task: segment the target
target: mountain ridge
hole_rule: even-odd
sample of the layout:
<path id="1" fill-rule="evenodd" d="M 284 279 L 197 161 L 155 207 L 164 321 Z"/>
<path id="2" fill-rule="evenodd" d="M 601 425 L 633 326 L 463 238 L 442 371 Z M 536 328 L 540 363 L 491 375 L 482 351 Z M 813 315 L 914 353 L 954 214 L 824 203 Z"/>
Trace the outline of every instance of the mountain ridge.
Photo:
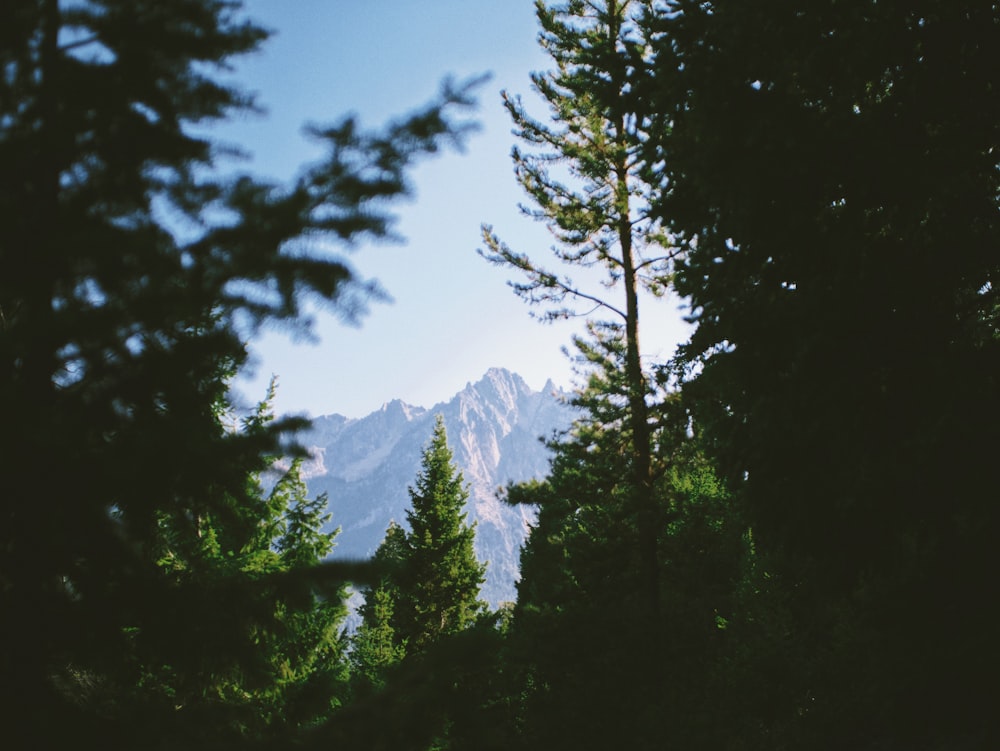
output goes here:
<path id="1" fill-rule="evenodd" d="M 365 417 L 349 418 L 335 414 L 319 416 L 298 439 L 313 457 L 302 468 L 311 495 L 327 492 L 332 528 L 341 527 L 333 557 L 369 557 L 381 541 L 390 520 L 406 526 L 405 510 L 411 505 L 408 490 L 416 478 L 423 449 L 430 439 L 436 414 L 442 414 L 454 460 L 470 493 L 466 509 L 468 522 L 476 522 L 476 553 L 488 565 L 482 596 L 493 605 L 514 600 L 521 545 L 535 516 L 533 508 L 507 506 L 496 496 L 498 487 L 546 475 L 550 453 L 542 440 L 569 426 L 574 410 L 567 403 L 567 394 L 548 380 L 540 391 L 533 391 L 520 375 L 496 366 L 449 399 L 424 409 L 393 398 Z"/>

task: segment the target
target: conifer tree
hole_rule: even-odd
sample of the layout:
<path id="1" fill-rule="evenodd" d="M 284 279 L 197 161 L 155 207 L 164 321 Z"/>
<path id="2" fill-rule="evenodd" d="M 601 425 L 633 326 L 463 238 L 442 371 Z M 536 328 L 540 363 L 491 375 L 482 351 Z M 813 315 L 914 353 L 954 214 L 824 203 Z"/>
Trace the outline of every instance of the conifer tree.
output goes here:
<path id="1" fill-rule="evenodd" d="M 551 443 L 552 461 L 547 478 L 508 487 L 506 502 L 537 506 L 539 515 L 522 550 L 518 597 L 510 633 L 510 659 L 521 671 L 521 689 L 514 692 L 524 748 L 684 747 L 703 722 L 702 708 L 715 681 L 725 686 L 732 663 L 723 661 L 718 618 L 733 615 L 733 583 L 740 571 L 742 549 L 738 519 L 730 512 L 727 494 L 706 459 L 676 393 L 654 398 L 650 417 L 655 475 L 654 496 L 663 521 L 658 530 L 662 622 L 653 642 L 642 618 L 642 592 L 629 585 L 641 564 L 634 543 L 638 521 L 621 477 L 629 471 L 630 422 L 627 413 L 624 341 L 592 327 L 590 339 L 576 341 L 590 378 L 572 401 L 581 411 L 569 430 Z"/>
<path id="2" fill-rule="evenodd" d="M 493 624 L 483 617 L 487 604 L 477 598 L 486 568 L 476 560 L 473 546 L 475 527 L 466 524 L 463 508 L 469 495 L 448 447 L 443 419 L 438 415 L 431 439 L 423 451 L 421 465 L 414 485 L 409 488 L 411 508 L 407 510 L 408 531 L 392 521 L 374 559 L 384 577 L 367 591 L 362 613 L 363 622 L 353 638 L 351 659 L 357 704 L 352 733 L 376 747 L 394 747 L 401 743 L 424 748 L 449 748 L 456 742 L 450 732 L 457 722 L 480 730 L 472 735 L 482 740 L 481 723 L 459 715 L 480 710 L 473 698 L 484 695 L 480 683 L 496 655 L 479 649 L 486 642 L 495 647 Z M 392 721 L 373 724 L 372 719 L 359 721 L 371 712 L 392 716 Z M 462 734 L 473 732 L 463 726 Z"/>
<path id="3" fill-rule="evenodd" d="M 338 531 L 322 532 L 330 520 L 325 495 L 309 500 L 299 458 L 280 474 L 270 493 L 263 490 L 262 473 L 274 471 L 263 456 L 246 476 L 249 502 L 241 504 L 231 516 L 204 509 L 193 524 L 161 514 L 158 566 L 166 579 L 177 587 L 206 589 L 211 594 L 199 601 L 202 622 L 198 640 L 186 646 L 192 657 L 179 662 L 169 641 L 169 630 L 184 622 L 181 614 L 153 627 L 137 623 L 129 627 L 128 657 L 138 678 L 132 686 L 122 681 L 114 698 L 118 712 L 165 742 L 185 743 L 193 732 L 207 740 L 272 738 L 326 720 L 346 693 L 347 663 L 340 630 L 347 614 L 343 582 L 325 586 L 306 577 L 332 550 Z M 270 406 L 275 391 L 273 382 L 267 398 L 242 422 L 242 432 L 264 431 L 273 419 Z M 281 578 L 294 579 L 290 585 L 279 585 Z M 184 717 L 198 720 L 186 728 Z"/>
<path id="4" fill-rule="evenodd" d="M 695 330 L 678 356 L 689 372 L 683 389 L 751 526 L 771 583 L 781 582 L 788 616 L 773 633 L 771 669 L 786 676 L 754 702 L 765 721 L 759 748 L 988 748 L 999 743 L 988 689 L 1000 667 L 994 624 L 980 612 L 994 590 L 1000 523 L 995 464 L 1000 448 L 1000 224 L 998 220 L 1000 162 L 1000 8 L 991 0 L 730 3 L 672 0 L 649 25 L 655 43 L 653 105 L 667 124 L 648 140 L 665 190 L 657 210 L 688 248 L 675 276 L 678 291 L 689 298 Z"/>
<path id="5" fill-rule="evenodd" d="M 159 634 L 158 648 L 174 668 L 190 676 L 203 668 L 195 657 L 222 661 L 240 640 L 223 638 L 228 628 L 244 633 L 254 595 L 244 592 L 227 608 L 210 608 L 220 622 L 204 623 L 203 609 L 213 598 L 195 577 L 172 582 L 157 564 L 163 523 L 187 529 L 206 546 L 213 544 L 201 523 L 216 518 L 224 533 L 253 522 L 258 503 L 246 473 L 293 423 L 276 421 L 265 431 L 227 432 L 217 420 L 231 374 L 245 361 L 247 333 L 268 320 L 300 325 L 303 302 L 323 298 L 347 319 L 355 317 L 376 288 L 356 278 L 343 258 L 306 240 L 322 235 L 341 243 L 386 235 L 390 219 L 383 202 L 406 192 L 405 170 L 415 160 L 461 134 L 442 108 L 468 101 L 465 92 L 448 86 L 439 102 L 378 132 L 365 132 L 352 118 L 311 132 L 327 149 L 327 156 L 286 185 L 219 173 L 205 126 L 254 107 L 252 97 L 220 79 L 232 57 L 256 50 L 267 34 L 240 14 L 240 2 L 225 0 L 14 0 L 0 4 L 0 345 L 0 451 L 6 480 L 0 499 L 0 689 L 10 700 L 10 737 L 33 736 L 32 746 L 57 746 L 88 731 L 113 746 L 116 724 L 104 713 L 82 709 L 73 673 L 110 686 L 128 671 L 132 629 Z M 214 652 L 189 649 L 192 634 L 217 637 Z"/>
<path id="6" fill-rule="evenodd" d="M 386 535 L 375 554 L 374 562 L 383 572 L 379 581 L 366 592 L 365 601 L 359 610 L 362 621 L 351 640 L 351 660 L 354 682 L 363 691 L 384 686 L 386 670 L 399 662 L 406 655 L 406 644 L 401 641 L 397 631 L 397 610 L 399 606 L 399 587 L 397 581 L 406 548 L 406 531 L 393 521 L 387 530 Z"/>
<path id="7" fill-rule="evenodd" d="M 414 485 L 409 490 L 412 507 L 406 511 L 410 529 L 406 536 L 406 546 L 399 572 L 400 603 L 398 617 L 400 637 L 407 645 L 408 652 L 421 652 L 444 636 L 457 633 L 471 625 L 484 608 L 484 603 L 478 597 L 486 566 L 479 563 L 474 552 L 475 525 L 469 526 L 463 509 L 468 496 L 461 473 L 454 466 L 442 417 L 438 415 L 430 442 L 423 451 L 421 467 Z"/>
<path id="8" fill-rule="evenodd" d="M 405 655 L 405 647 L 397 642 L 393 625 L 396 603 L 390 588 L 386 583 L 381 583 L 368 590 L 365 597 L 365 602 L 360 611 L 362 622 L 352 637 L 351 644 L 351 662 L 355 684 L 364 685 L 363 692 L 370 687 L 376 689 L 381 688 L 385 681 L 385 671 L 398 663 Z"/>
<path id="9" fill-rule="evenodd" d="M 525 214 L 545 223 L 558 242 L 551 250 L 561 267 L 554 270 L 505 245 L 488 225 L 482 228 L 486 249 L 479 251 L 487 260 L 525 275 L 524 282 L 510 282 L 516 293 L 528 302 L 553 306 L 542 316 L 546 320 L 602 312 L 622 331 L 626 352 L 624 363 L 631 430 L 630 475 L 634 504 L 641 520 L 638 533 L 642 562 L 641 585 L 648 616 L 655 622 L 658 608 L 656 533 L 646 376 L 641 362 L 639 296 L 644 291 L 662 295 L 671 257 L 660 224 L 648 214 L 653 195 L 643 175 L 647 167 L 642 148 L 649 122 L 636 93 L 645 70 L 648 45 L 636 20 L 642 3 L 626 1 L 548 3 L 536 2 L 536 13 L 541 26 L 540 43 L 556 64 L 555 71 L 534 74 L 531 81 L 550 109 L 552 125 L 531 117 L 518 96 L 502 95 L 518 136 L 538 152 L 513 151 L 516 178 L 535 205 L 521 208 Z M 574 281 L 562 268 L 601 268 L 604 276 L 591 289 Z M 608 289 L 621 285 L 622 295 L 615 297 Z"/>

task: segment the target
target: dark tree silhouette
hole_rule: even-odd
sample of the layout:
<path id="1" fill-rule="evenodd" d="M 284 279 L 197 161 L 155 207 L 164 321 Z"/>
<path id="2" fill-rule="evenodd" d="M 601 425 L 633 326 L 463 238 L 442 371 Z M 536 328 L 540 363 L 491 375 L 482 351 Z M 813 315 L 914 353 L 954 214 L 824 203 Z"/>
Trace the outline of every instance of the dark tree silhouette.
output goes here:
<path id="1" fill-rule="evenodd" d="M 213 144 L 194 129 L 254 106 L 251 98 L 216 76 L 232 57 L 254 50 L 267 34 L 240 14 L 240 3 L 217 0 L 10 0 L 0 8 L 0 306 L 0 447 L 5 477 L 0 506 L 0 659 L 7 736 L 44 748 L 98 733 L 113 747 L 116 732 L 104 713 L 83 711 L 68 675 L 121 674 L 127 626 L 156 631 L 156 624 L 171 623 L 172 659 L 192 670 L 201 669 L 186 648 L 218 616 L 208 631 L 223 634 L 245 616 L 239 596 L 224 609 L 222 596 L 167 585 L 154 561 L 162 517 L 193 525 L 206 514 L 236 520 L 249 499 L 246 472 L 295 422 L 276 423 L 266 431 L 234 435 L 219 424 L 228 378 L 245 359 L 243 340 L 257 324 L 277 320 L 303 324 L 301 303 L 308 297 L 328 300 L 344 317 L 355 317 L 376 288 L 356 278 L 342 256 L 318 253 L 308 239 L 320 233 L 343 242 L 385 235 L 390 219 L 383 202 L 406 192 L 405 170 L 416 158 L 460 137 L 463 130 L 445 111 L 468 103 L 467 90 L 447 86 L 439 102 L 378 132 L 367 132 L 350 119 L 312 133 L 327 146 L 327 156 L 288 185 L 216 176 Z"/>
<path id="2" fill-rule="evenodd" d="M 659 216 L 688 249 L 676 277 L 677 289 L 690 297 L 696 331 L 679 359 L 690 372 L 686 389 L 753 527 L 755 539 L 787 586 L 794 617 L 790 631 L 813 638 L 786 650 L 810 656 L 793 670 L 800 697 L 786 715 L 791 744 L 810 748 L 984 747 L 996 742 L 985 686 L 1000 657 L 980 610 L 998 564 L 994 541 L 1000 528 L 993 466 L 1000 444 L 1000 337 L 998 333 L 998 137 L 1000 133 L 1000 15 L 995 2 L 703 3 L 667 2 L 647 26 L 657 40 L 651 104 L 662 121 L 648 160 L 663 164 Z"/>

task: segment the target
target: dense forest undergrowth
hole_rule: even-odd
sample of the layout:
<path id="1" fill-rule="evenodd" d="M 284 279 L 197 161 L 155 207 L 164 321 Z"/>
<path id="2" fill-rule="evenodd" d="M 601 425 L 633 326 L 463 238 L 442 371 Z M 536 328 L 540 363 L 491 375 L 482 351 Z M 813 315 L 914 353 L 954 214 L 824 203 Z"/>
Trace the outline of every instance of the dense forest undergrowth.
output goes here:
<path id="1" fill-rule="evenodd" d="M 247 332 L 270 321 L 300 325 L 305 301 L 323 298 L 350 319 L 373 291 L 336 255 L 319 255 L 309 237 L 349 243 L 384 236 L 413 162 L 462 139 L 475 84 L 447 85 L 428 107 L 374 132 L 349 119 L 315 131 L 328 153 L 287 185 L 217 175 L 213 145 L 190 126 L 232 117 L 253 104 L 218 75 L 228 60 L 260 46 L 268 35 L 223 0 L 9 0 L 0 7 L 0 452 L 0 672 L 4 747 L 493 749 L 835 749 L 960 751 L 1000 746 L 996 683 L 1000 662 L 993 619 L 1000 531 L 995 463 L 1000 453 L 1000 80 L 1000 6 L 985 0 L 787 0 L 757 3 L 656 0 L 538 1 L 539 38 L 553 65 L 530 82 L 548 114 L 540 120 L 515 92 L 502 94 L 523 147 L 513 153 L 515 176 L 555 240 L 549 260 L 503 243 L 502 229 L 484 225 L 482 256 L 512 273 L 514 290 L 548 318 L 587 314 L 590 332 L 577 340 L 580 420 L 553 441 L 549 476 L 505 489 L 506 501 L 537 506 L 538 520 L 523 550 L 517 601 L 492 612 L 477 596 L 483 573 L 462 510 L 466 492 L 439 422 L 425 449 L 406 527 L 392 525 L 372 562 L 331 562 L 325 497 L 309 498 L 297 462 L 265 493 L 275 458 L 293 453 L 298 420 L 274 419 L 268 401 L 234 427 L 227 386 L 247 357 Z M 640 301 L 669 290 L 686 300 L 694 332 L 669 361 L 654 362 L 641 350 Z M 348 582 L 367 592 L 357 632 L 342 631 Z M 594 290 L 571 281 L 581 267 L 602 278 Z"/>

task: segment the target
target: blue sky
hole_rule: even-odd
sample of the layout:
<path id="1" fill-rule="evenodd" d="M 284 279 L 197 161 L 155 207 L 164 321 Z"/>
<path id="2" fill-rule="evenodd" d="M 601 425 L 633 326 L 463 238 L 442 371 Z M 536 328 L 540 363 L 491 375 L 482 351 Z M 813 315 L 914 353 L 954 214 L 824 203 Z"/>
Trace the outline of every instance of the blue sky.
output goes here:
<path id="1" fill-rule="evenodd" d="M 426 408 L 443 401 L 496 365 L 518 372 L 536 390 L 549 378 L 562 387 L 572 384 L 571 362 L 561 351 L 582 328 L 580 321 L 540 324 L 506 285 L 509 274 L 478 257 L 480 224 L 488 222 L 511 247 L 544 258 L 551 240 L 544 226 L 520 215 L 516 205 L 524 198 L 514 179 L 509 154 L 515 140 L 498 94 L 502 88 L 522 94 L 530 106 L 534 104 L 528 73 L 550 67 L 536 41 L 537 29 L 532 0 L 366 0 L 247 0 L 248 14 L 276 33 L 259 53 L 235 62 L 235 78 L 255 93 L 268 113 L 262 117 L 245 116 L 217 131 L 216 136 L 245 148 L 253 157 L 247 168 L 266 177 L 287 178 L 321 152 L 300 133 L 304 122 L 330 123 L 351 111 L 373 127 L 413 110 L 433 98 L 446 75 L 460 79 L 489 71 L 493 78 L 480 88 L 477 118 L 483 128 L 469 139 L 465 152 L 434 157 L 413 171 L 414 198 L 398 206 L 398 229 L 405 243 L 362 245 L 350 252 L 350 262 L 361 276 L 376 278 L 394 299 L 390 304 L 374 303 L 359 328 L 350 328 L 322 310 L 316 310 L 315 342 L 296 342 L 282 332 L 267 332 L 251 343 L 254 375 L 241 378 L 236 387 L 249 401 L 259 399 L 272 372 L 279 377 L 278 412 L 363 416 L 394 397 Z M 667 355 L 685 332 L 677 299 L 646 303 L 643 313 L 643 348 L 652 355 Z"/>

